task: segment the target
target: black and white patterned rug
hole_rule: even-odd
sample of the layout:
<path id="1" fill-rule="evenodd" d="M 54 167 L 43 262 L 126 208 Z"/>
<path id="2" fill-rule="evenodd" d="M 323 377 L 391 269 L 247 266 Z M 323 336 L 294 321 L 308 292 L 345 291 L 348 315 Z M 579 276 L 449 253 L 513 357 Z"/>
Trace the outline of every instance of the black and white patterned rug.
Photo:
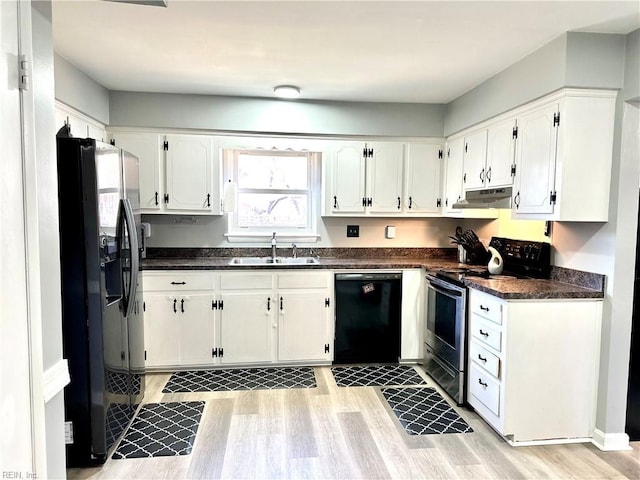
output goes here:
<path id="1" fill-rule="evenodd" d="M 196 392 L 224 391 L 270 389 L 313 388 L 317 386 L 313 369 L 309 367 L 301 367 L 299 368 L 256 368 L 177 372 L 173 374 L 163 389 L 163 393 Z"/>
<path id="2" fill-rule="evenodd" d="M 105 383 L 106 391 L 113 394 L 136 395 L 140 393 L 142 376 L 138 374 L 119 372 L 107 369 L 105 369 Z"/>
<path id="3" fill-rule="evenodd" d="M 414 367 L 407 365 L 365 365 L 359 366 L 331 367 L 331 370 L 337 385 L 341 387 L 362 386 L 389 386 L 412 385 L 426 385 L 425 381 L 416 371 Z"/>
<path id="4" fill-rule="evenodd" d="M 182 402 L 144 404 L 111 458 L 118 459 L 186 455 L 191 453 L 205 402 L 199 401 L 197 402 Z"/>
<path id="5" fill-rule="evenodd" d="M 472 428 L 465 422 L 437 391 L 431 388 L 382 388 L 381 392 L 406 432 L 411 435 L 441 434 L 448 433 L 468 433 L 473 432 Z"/>

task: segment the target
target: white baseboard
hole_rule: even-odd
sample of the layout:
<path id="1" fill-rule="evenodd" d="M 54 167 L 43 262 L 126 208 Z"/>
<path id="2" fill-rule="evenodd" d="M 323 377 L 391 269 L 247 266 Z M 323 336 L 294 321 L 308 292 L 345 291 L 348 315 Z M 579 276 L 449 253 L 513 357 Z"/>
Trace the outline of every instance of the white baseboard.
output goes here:
<path id="1" fill-rule="evenodd" d="M 627 434 L 623 433 L 605 433 L 596 428 L 593 433 L 592 443 L 601 450 L 606 451 L 617 451 L 632 450 L 629 444 L 629 438 Z"/>
<path id="2" fill-rule="evenodd" d="M 46 370 L 43 375 L 43 392 L 45 404 L 63 390 L 66 385 L 70 382 L 70 379 L 68 367 L 68 363 L 66 359 L 60 359 L 54 366 Z"/>

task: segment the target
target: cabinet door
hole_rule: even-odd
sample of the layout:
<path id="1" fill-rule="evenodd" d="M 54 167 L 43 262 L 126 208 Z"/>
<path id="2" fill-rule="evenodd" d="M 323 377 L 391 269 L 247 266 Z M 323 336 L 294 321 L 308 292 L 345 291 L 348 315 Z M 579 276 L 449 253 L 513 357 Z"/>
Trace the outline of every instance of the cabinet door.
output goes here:
<path id="1" fill-rule="evenodd" d="M 151 133 L 130 133 L 116 132 L 112 136 L 116 146 L 123 148 L 138 157 L 139 161 L 139 170 L 140 204 L 142 213 L 157 213 L 162 209 L 163 191 L 161 187 L 162 143 L 162 136 Z"/>
<path id="2" fill-rule="evenodd" d="M 244 291 L 242 292 L 225 293 L 220 296 L 223 303 L 223 308 L 220 313 L 220 346 L 223 350 L 223 355 L 220 360 L 222 364 L 231 364 L 269 362 L 273 361 L 273 342 L 276 305 L 275 297 L 270 293 L 252 293 Z"/>
<path id="3" fill-rule="evenodd" d="M 328 290 L 319 292 L 280 292 L 278 299 L 279 324 L 278 339 L 278 361 L 330 360 L 333 347 L 330 338 L 330 309 L 326 301 L 329 297 Z"/>
<path id="4" fill-rule="evenodd" d="M 105 142 L 106 140 L 106 133 L 104 129 L 90 123 L 87 124 L 88 130 L 88 136 L 89 138 L 93 138 L 98 141 Z"/>
<path id="5" fill-rule="evenodd" d="M 165 208 L 172 211 L 189 211 L 205 213 L 220 213 L 219 187 L 216 182 L 214 191 L 213 164 L 219 165 L 217 154 L 214 158 L 214 142 L 212 137 L 193 135 L 167 135 L 166 168 L 166 193 L 168 197 Z"/>
<path id="6" fill-rule="evenodd" d="M 442 147 L 438 145 L 416 144 L 407 144 L 405 148 L 405 167 L 404 172 L 405 180 L 403 209 L 407 213 L 438 213 L 440 209 L 441 189 L 441 179 Z"/>
<path id="7" fill-rule="evenodd" d="M 327 199 L 330 203 L 332 213 L 364 213 L 365 209 L 363 202 L 365 195 L 365 159 L 363 153 L 364 144 L 359 142 L 349 142 L 336 145 L 332 160 L 332 175 L 331 188 Z"/>
<path id="8" fill-rule="evenodd" d="M 373 150 L 373 156 L 368 157 L 366 165 L 368 181 L 367 197 L 371 198 L 371 205 L 368 210 L 372 213 L 389 212 L 400 212 L 402 207 L 403 144 L 387 142 L 383 143 L 366 143 L 367 149 Z"/>
<path id="9" fill-rule="evenodd" d="M 516 119 L 510 119 L 494 125 L 488 129 L 487 150 L 487 159 L 485 177 L 487 187 L 502 187 L 511 186 L 513 182 L 512 167 L 514 163 L 515 155 L 515 145 L 514 130 L 516 126 Z"/>
<path id="10" fill-rule="evenodd" d="M 484 188 L 485 182 L 486 168 L 485 170 L 487 147 L 487 130 L 482 130 L 464 137 L 465 146 L 464 144 L 463 169 L 463 185 L 465 190 Z"/>
<path id="11" fill-rule="evenodd" d="M 214 319 L 214 311 L 212 307 L 213 295 L 209 294 L 190 294 L 178 298 L 178 309 L 180 310 L 179 323 L 180 365 L 207 365 L 213 363 L 212 350 L 215 344 L 213 323 Z"/>
<path id="12" fill-rule="evenodd" d="M 453 209 L 452 205 L 462 199 L 462 178 L 463 166 L 464 140 L 462 137 L 447 143 L 446 173 L 444 203 L 445 212 L 455 212 L 460 210 Z"/>
<path id="13" fill-rule="evenodd" d="M 179 344 L 177 340 L 179 335 L 179 322 L 180 316 L 178 308 L 174 309 L 174 301 L 177 297 L 164 294 L 152 294 L 144 293 L 144 332 L 146 356 L 145 366 L 150 367 L 175 366 L 179 364 Z"/>
<path id="14" fill-rule="evenodd" d="M 551 201 L 551 194 L 554 188 L 557 129 L 554 125 L 554 116 L 558 111 L 558 104 L 550 104 L 534 110 L 518 118 L 518 137 L 516 147 L 516 172 L 514 202 L 515 213 L 553 213 L 553 205 Z"/>

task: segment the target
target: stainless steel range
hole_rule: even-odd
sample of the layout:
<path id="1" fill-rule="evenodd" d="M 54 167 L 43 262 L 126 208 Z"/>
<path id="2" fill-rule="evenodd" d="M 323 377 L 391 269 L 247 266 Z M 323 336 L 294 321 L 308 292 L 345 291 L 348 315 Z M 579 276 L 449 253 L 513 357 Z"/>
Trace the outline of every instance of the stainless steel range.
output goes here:
<path id="1" fill-rule="evenodd" d="M 502 278 L 547 278 L 550 270 L 550 247 L 549 243 L 517 240 L 493 236 L 489 245 L 499 252 L 504 262 L 504 269 L 501 275 L 490 275 L 486 266 L 462 266 L 458 268 L 428 271 L 426 276 L 427 292 L 427 300 L 425 338 L 425 354 L 424 367 L 427 373 L 459 404 L 464 404 L 466 396 L 465 388 L 467 309 L 467 288 L 465 279 L 469 277 Z"/>

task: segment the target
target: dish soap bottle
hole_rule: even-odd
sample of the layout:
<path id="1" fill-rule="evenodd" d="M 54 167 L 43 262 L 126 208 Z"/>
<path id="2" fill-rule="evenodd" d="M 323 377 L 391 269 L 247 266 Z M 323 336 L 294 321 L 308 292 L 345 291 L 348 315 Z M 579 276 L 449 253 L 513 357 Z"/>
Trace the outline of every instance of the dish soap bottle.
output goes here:
<path id="1" fill-rule="evenodd" d="M 488 270 L 491 275 L 498 275 L 502 273 L 503 269 L 503 260 L 499 252 L 495 248 L 490 246 L 488 249 L 491 257 L 488 263 Z"/>

